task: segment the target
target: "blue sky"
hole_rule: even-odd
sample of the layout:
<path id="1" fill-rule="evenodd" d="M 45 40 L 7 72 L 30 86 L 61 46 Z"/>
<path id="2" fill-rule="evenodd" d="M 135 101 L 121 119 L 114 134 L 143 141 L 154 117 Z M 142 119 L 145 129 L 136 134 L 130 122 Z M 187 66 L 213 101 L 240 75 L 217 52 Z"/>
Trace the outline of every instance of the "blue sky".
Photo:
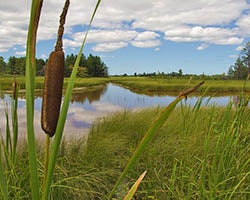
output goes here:
<path id="1" fill-rule="evenodd" d="M 92 54 L 100 56 L 109 69 L 109 74 L 130 74 L 148 72 L 163 72 L 167 73 L 181 69 L 183 73 L 202 74 L 216 74 L 227 73 L 228 69 L 235 61 L 245 43 L 250 40 L 250 2 L 245 0 L 153 0 L 125 0 L 102 0 L 87 41 L 84 51 L 84 55 Z M 8 56 L 24 56 L 31 0 L 16 0 L 8 1 L 0 0 L 0 54 L 7 62 Z M 72 0 L 67 18 L 64 39 L 64 49 L 66 54 L 77 53 L 81 44 L 90 17 L 95 5 L 96 1 L 92 0 Z M 53 49 L 56 37 L 59 17 L 65 1 L 51 0 L 44 0 L 39 29 L 38 31 L 37 56 L 45 59 Z"/>

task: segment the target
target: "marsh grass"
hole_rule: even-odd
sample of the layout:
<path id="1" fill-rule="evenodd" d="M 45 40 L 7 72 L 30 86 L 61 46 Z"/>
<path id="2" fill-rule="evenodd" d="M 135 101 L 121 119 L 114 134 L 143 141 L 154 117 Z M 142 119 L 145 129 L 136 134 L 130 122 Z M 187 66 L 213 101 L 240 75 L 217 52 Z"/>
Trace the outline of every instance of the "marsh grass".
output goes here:
<path id="1" fill-rule="evenodd" d="M 139 199 L 248 199 L 249 195 L 249 183 L 250 179 L 249 164 L 250 166 L 249 151 L 250 147 L 249 141 L 250 137 L 249 134 L 250 126 L 248 122 L 250 116 L 249 109 L 243 106 L 235 110 L 230 104 L 227 108 L 214 107 L 206 108 L 198 106 L 195 109 L 184 105 L 174 112 L 168 122 L 160 131 L 144 152 L 138 162 L 129 173 L 123 183 L 124 187 L 136 177 L 143 169 L 147 169 L 148 173 L 141 185 L 137 194 Z M 111 168 L 115 169 L 119 172 L 127 161 L 130 155 L 138 144 L 156 112 L 160 112 L 160 108 L 132 112 L 128 112 L 120 113 L 102 120 L 94 126 L 88 140 L 88 146 L 86 156 L 90 163 L 103 168 L 103 170 Z M 187 127 L 189 131 L 184 131 Z"/>
<path id="2" fill-rule="evenodd" d="M 74 86 L 75 88 L 84 87 L 88 87 L 104 85 L 109 82 L 110 79 L 108 78 L 76 78 Z M 12 87 L 13 77 L 11 76 L 7 76 L 9 77 L 0 78 L 0 91 L 9 92 L 7 91 L 11 92 L 12 91 Z M 43 89 L 44 85 L 44 77 L 36 77 L 35 86 L 35 88 L 36 90 Z M 17 81 L 21 90 L 20 92 L 25 92 L 23 91 L 25 88 L 25 77 L 16 77 L 16 81 Z M 70 80 L 67 76 L 65 79 L 64 77 L 64 90 L 65 90 Z"/>
<path id="3" fill-rule="evenodd" d="M 160 78 L 140 77 L 113 77 L 109 80 L 112 82 L 128 88 L 135 92 L 140 93 L 145 93 L 149 94 L 156 93 L 163 94 L 167 92 L 171 92 L 177 94 L 183 90 L 188 88 L 200 82 L 200 80 L 194 80 L 173 78 L 165 79 Z M 250 92 L 250 85 L 249 81 L 243 80 L 206 80 L 206 84 L 201 87 L 195 92 L 200 94 L 205 90 L 207 90 L 208 94 L 216 93 L 219 94 L 224 94 L 235 93 L 239 94 L 242 91 L 246 92 Z"/>
<path id="4" fill-rule="evenodd" d="M 25 89 L 26 93 L 27 144 L 22 145 L 25 149 L 16 149 L 18 132 L 17 111 L 17 100 L 15 100 L 16 90 L 13 96 L 12 115 L 13 134 L 11 136 L 8 111 L 6 114 L 6 138 L 1 140 L 0 175 L 0 188 L 4 199 L 77 199 L 81 198 L 86 199 L 126 198 L 131 199 L 145 174 L 138 179 L 138 175 L 147 169 L 149 174 L 134 197 L 140 199 L 158 198 L 163 199 L 225 199 L 245 198 L 248 193 L 249 172 L 248 168 L 249 162 L 249 140 L 248 127 L 245 122 L 249 121 L 248 108 L 242 104 L 234 110 L 230 106 L 226 110 L 225 121 L 216 118 L 221 124 L 217 127 L 213 117 L 218 115 L 214 107 L 209 115 L 202 113 L 201 102 L 198 101 L 194 108 L 183 106 L 176 117 L 173 124 L 166 125 L 165 122 L 180 101 L 203 84 L 203 82 L 183 92 L 164 109 L 157 108 L 153 116 L 150 110 L 148 114 L 134 113 L 125 111 L 119 115 L 115 116 L 115 125 L 112 118 L 106 118 L 93 128 L 88 141 L 87 147 L 80 141 L 72 143 L 62 144 L 64 126 L 80 59 L 93 18 L 101 1 L 98 0 L 94 10 L 65 92 L 64 100 L 56 129 L 55 137 L 50 147 L 51 152 L 48 161 L 48 169 L 41 161 L 44 154 L 44 147 L 37 144 L 34 132 L 34 111 L 35 81 L 35 58 L 36 36 L 42 4 L 42 0 L 32 0 L 30 19 L 27 39 Z M 179 84 L 173 86 L 183 90 Z M 180 120 L 181 116 L 185 116 L 185 120 Z M 44 184 L 39 184 L 44 177 Z M 190 130 L 183 134 L 182 130 Z M 148 87 L 144 83 L 143 88 Z M 130 185 L 134 185 L 130 191 Z M 205 123 L 206 127 L 200 125 Z M 199 121 L 201 117 L 204 121 Z"/>
<path id="5" fill-rule="evenodd" d="M 140 157 L 138 161 L 128 173 L 115 194 L 114 199 L 122 199 L 141 173 L 147 168 L 147 173 L 136 193 L 134 198 L 139 199 L 233 199 L 249 199 L 249 186 L 250 176 L 249 172 L 250 126 L 249 122 L 250 116 L 249 108 L 244 107 L 234 108 L 231 103 L 226 107 L 202 107 L 197 103 L 195 108 L 187 105 L 183 101 L 160 130 L 158 135 L 154 137 Z M 50 199 L 106 199 L 106 195 L 111 191 L 118 177 L 155 117 L 162 111 L 161 107 L 132 111 L 124 111 L 102 118 L 94 124 L 87 140 L 76 140 L 62 141 L 59 149 L 56 167 L 50 193 Z M 9 185 L 8 191 L 10 199 L 30 199 L 29 174 L 27 152 L 27 145 L 25 141 L 18 147 L 15 168 L 4 171 Z M 39 179 L 43 179 L 43 165 L 44 145 L 40 143 L 37 147 L 38 157 L 38 171 Z M 187 127 L 189 131 L 184 131 Z"/>
<path id="6" fill-rule="evenodd" d="M 89 87 L 93 86 L 104 85 L 110 82 L 118 84 L 131 90 L 135 92 L 140 93 L 151 95 L 156 94 L 172 94 L 176 95 L 183 90 L 188 88 L 200 82 L 198 80 L 178 79 L 177 78 L 169 79 L 152 78 L 138 77 L 117 77 L 95 78 L 91 78 L 76 78 L 74 87 Z M 249 93 L 250 91 L 250 83 L 244 80 L 206 80 L 206 84 L 193 94 L 200 95 L 205 90 L 207 90 L 207 95 L 213 94 L 222 95 L 234 94 L 238 94 L 242 91 Z M 12 85 L 13 77 L 8 76 L 6 77 L 0 77 L 1 89 L 5 91 L 11 91 Z M 43 89 L 44 78 L 42 77 L 36 77 L 35 88 L 38 89 Z M 22 92 L 25 87 L 25 78 L 19 75 L 16 79 L 20 86 Z M 69 82 L 69 78 L 64 78 L 64 90 Z"/>

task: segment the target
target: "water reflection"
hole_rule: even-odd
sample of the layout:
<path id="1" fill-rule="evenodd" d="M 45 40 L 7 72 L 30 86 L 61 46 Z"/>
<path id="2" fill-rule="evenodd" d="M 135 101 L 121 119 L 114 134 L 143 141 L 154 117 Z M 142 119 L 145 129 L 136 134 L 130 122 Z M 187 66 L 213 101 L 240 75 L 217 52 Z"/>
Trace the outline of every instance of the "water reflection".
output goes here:
<path id="1" fill-rule="evenodd" d="M 172 95 L 159 96 L 155 95 L 150 96 L 143 94 L 137 94 L 121 87 L 111 84 L 107 85 L 88 89 L 84 88 L 79 88 L 74 91 L 70 105 L 65 126 L 65 135 L 83 136 L 88 132 L 90 127 L 96 119 L 112 113 L 126 109 L 133 109 L 154 106 L 166 106 L 176 97 Z M 24 94 L 20 94 L 18 109 L 19 125 L 19 131 L 23 136 L 26 131 L 26 111 L 25 98 Z M 40 126 L 41 104 L 42 100 L 41 97 L 42 91 L 36 91 L 34 120 L 36 134 L 43 136 L 43 132 Z M 221 97 L 213 97 L 209 102 L 210 105 L 215 104 L 220 106 L 224 106 L 231 100 L 231 96 L 223 96 Z M 4 94 L 1 99 L 0 106 L 0 114 L 4 115 L 4 102 L 8 102 L 10 106 L 11 99 L 10 95 Z M 194 105 L 198 97 L 190 96 L 185 103 L 189 105 Z M 0 120 L 0 124 L 1 132 L 4 133 L 5 119 L 3 116 Z M 203 106 L 211 98 L 209 97 L 204 97 L 203 102 Z"/>
<path id="2" fill-rule="evenodd" d="M 81 88 L 75 89 L 73 93 L 71 102 L 74 103 L 75 101 L 78 102 L 85 102 L 83 101 L 87 100 L 91 103 L 95 101 L 96 101 L 100 100 L 101 96 L 105 93 L 107 89 L 107 85 L 102 85 L 104 86 L 99 86 L 91 88 Z"/>

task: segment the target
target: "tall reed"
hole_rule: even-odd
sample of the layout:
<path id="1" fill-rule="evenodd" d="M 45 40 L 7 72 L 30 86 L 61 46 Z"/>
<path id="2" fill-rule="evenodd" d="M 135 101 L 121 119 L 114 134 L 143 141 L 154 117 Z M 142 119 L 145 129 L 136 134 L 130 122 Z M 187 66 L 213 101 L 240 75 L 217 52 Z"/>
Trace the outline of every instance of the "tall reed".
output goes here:
<path id="1" fill-rule="evenodd" d="M 30 19 L 27 38 L 26 53 L 26 70 L 25 74 L 26 84 L 25 83 L 26 91 L 26 109 L 27 129 L 28 149 L 29 161 L 30 179 L 32 195 L 32 199 L 36 200 L 40 199 L 39 188 L 38 169 L 36 151 L 36 146 L 34 132 L 34 98 L 36 63 L 35 59 L 36 57 L 35 48 L 36 50 L 36 40 L 37 32 L 40 16 L 43 0 L 33 0 L 31 7 Z"/>
<path id="2" fill-rule="evenodd" d="M 49 195 L 50 185 L 51 187 L 53 173 L 55 168 L 56 160 L 63 133 L 63 131 L 66 119 L 68 109 L 71 97 L 74 84 L 76 77 L 77 72 L 80 61 L 87 37 L 90 28 L 97 10 L 101 1 L 102 0 L 98 0 L 92 15 L 85 35 L 76 60 L 73 69 L 66 91 L 61 111 L 59 116 L 58 123 L 56 129 L 55 136 L 51 149 L 51 154 L 48 163 L 48 170 L 45 185 L 45 189 L 44 189 L 42 198 L 43 200 L 48 199 Z"/>

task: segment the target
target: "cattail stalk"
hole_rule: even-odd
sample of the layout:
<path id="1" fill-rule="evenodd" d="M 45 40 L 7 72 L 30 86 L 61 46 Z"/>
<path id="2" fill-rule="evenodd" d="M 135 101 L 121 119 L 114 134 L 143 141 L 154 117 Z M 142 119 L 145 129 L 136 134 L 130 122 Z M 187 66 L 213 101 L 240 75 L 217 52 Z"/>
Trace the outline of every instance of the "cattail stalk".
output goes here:
<path id="1" fill-rule="evenodd" d="M 43 94 L 42 109 L 41 120 L 42 128 L 51 138 L 55 134 L 57 123 L 59 116 L 61 104 L 63 84 L 64 74 L 64 54 L 62 46 L 63 46 L 62 42 L 62 38 L 64 30 L 64 26 L 67 12 L 69 5 L 69 0 L 66 0 L 62 13 L 60 17 L 60 25 L 59 25 L 57 41 L 54 52 L 53 50 L 49 57 L 45 72 L 44 89 Z"/>

